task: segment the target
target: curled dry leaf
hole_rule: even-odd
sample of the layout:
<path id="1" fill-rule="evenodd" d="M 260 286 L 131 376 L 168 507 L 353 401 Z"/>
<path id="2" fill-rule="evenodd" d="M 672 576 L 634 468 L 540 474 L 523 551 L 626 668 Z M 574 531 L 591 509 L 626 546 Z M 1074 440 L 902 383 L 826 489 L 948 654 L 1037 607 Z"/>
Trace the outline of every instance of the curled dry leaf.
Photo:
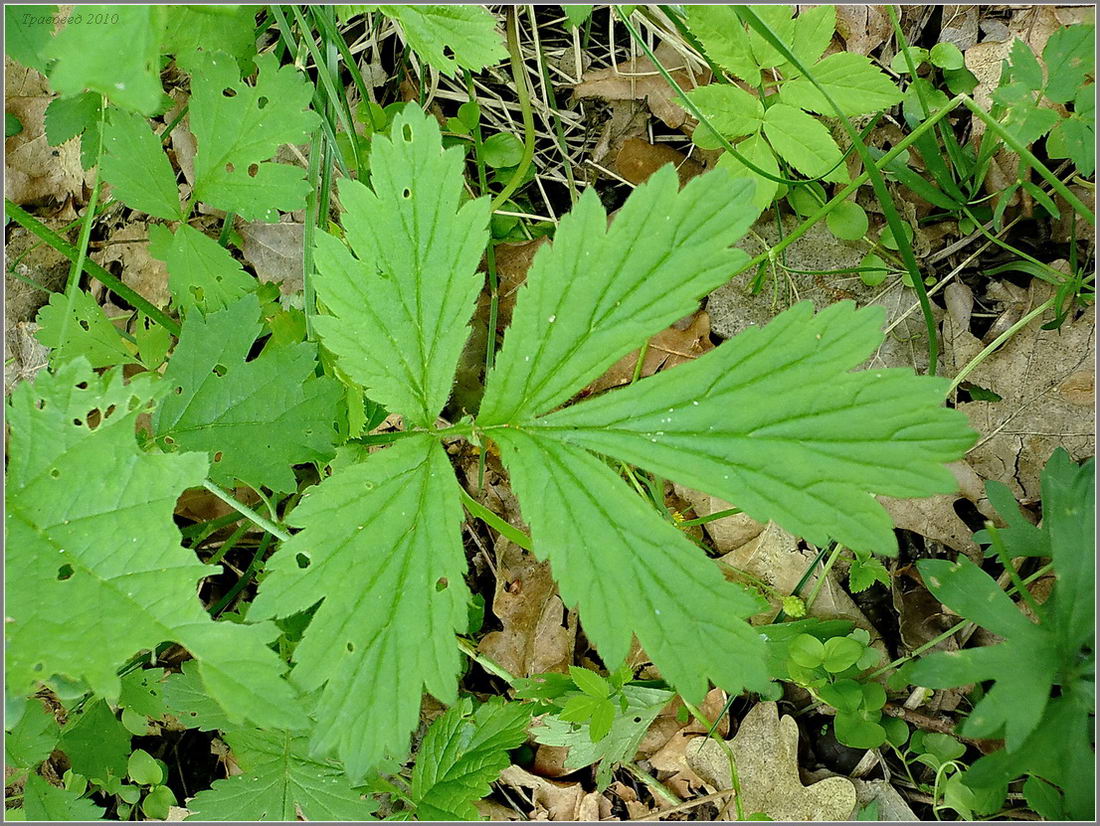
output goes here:
<path id="1" fill-rule="evenodd" d="M 93 260 L 110 270 L 110 263 L 119 263 L 122 281 L 158 307 L 167 307 L 171 296 L 168 284 L 168 270 L 164 262 L 151 256 L 149 252 L 148 223 L 143 221 L 135 221 L 119 228 L 111 233 L 98 252 L 92 255 Z"/>
<path id="2" fill-rule="evenodd" d="M 728 747 L 737 767 L 741 792 L 741 806 L 746 816 L 759 812 L 780 821 L 833 821 L 850 819 L 856 806 L 856 789 L 846 777 L 831 777 L 804 787 L 799 774 L 798 755 L 798 728 L 792 716 L 779 716 L 775 702 L 761 702 L 752 708 L 744 718 L 735 737 L 724 744 L 705 737 L 697 738 L 687 746 L 687 759 L 692 768 L 719 791 L 732 788 Z M 718 819 L 736 819 L 736 806 L 731 801 Z"/>
<path id="3" fill-rule="evenodd" d="M 518 766 L 512 765 L 501 773 L 500 782 L 516 788 L 529 790 L 535 809 L 526 815 L 532 820 L 571 821 L 575 820 L 596 821 L 610 816 L 610 801 L 602 795 L 594 792 L 585 792 L 581 783 L 564 783 L 548 780 L 526 771 Z"/>
<path id="4" fill-rule="evenodd" d="M 261 281 L 278 283 L 284 296 L 300 292 L 303 288 L 303 264 L 304 224 L 293 220 L 288 216 L 283 216 L 284 220 L 276 223 L 238 221 L 237 228 L 242 238 L 242 253 L 245 260 L 250 263 Z"/>
<path id="5" fill-rule="evenodd" d="M 837 5 L 836 10 L 836 30 L 845 43 L 846 51 L 866 56 L 886 42 L 892 35 L 891 24 L 882 6 L 868 5 Z"/>

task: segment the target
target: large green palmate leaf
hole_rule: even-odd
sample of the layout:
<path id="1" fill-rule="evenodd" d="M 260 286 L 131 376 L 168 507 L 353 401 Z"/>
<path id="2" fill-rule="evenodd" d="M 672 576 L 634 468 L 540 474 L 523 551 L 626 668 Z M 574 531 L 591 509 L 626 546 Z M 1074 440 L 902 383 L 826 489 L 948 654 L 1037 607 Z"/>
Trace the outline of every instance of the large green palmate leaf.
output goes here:
<path id="1" fill-rule="evenodd" d="M 584 631 L 611 668 L 627 656 L 633 634 L 667 679 L 691 702 L 702 702 L 708 678 L 735 695 L 747 688 L 765 691 L 768 679 L 764 666 L 764 642 L 743 619 L 761 610 L 762 605 L 746 591 L 726 581 L 717 567 L 674 526 L 664 521 L 602 462 L 578 447 L 535 436 L 513 427 L 490 431 L 499 446 L 531 533 L 537 555 L 550 561 L 566 605 L 579 605 Z"/>
<path id="2" fill-rule="evenodd" d="M 494 370 L 489 376 L 478 420 L 483 426 L 518 421 L 546 411 L 563 402 L 644 341 L 695 309 L 699 297 L 725 281 L 748 258 L 743 251 L 730 249 L 730 244 L 745 232 L 758 213 L 750 202 L 751 182 L 730 178 L 727 173 L 696 177 L 681 190 L 674 169 L 666 165 L 633 192 L 608 229 L 606 212 L 593 190 L 587 190 L 570 214 L 561 219 L 553 244 L 540 249 L 530 269 Z"/>
<path id="3" fill-rule="evenodd" d="M 6 4 L 4 8 L 4 39 L 5 53 L 24 65 L 45 74 L 48 62 L 42 52 L 53 35 L 53 27 L 49 20 L 57 14 L 57 5 L 28 5 Z"/>
<path id="4" fill-rule="evenodd" d="M 221 51 L 234 57 L 243 73 L 251 70 L 251 59 L 256 55 L 256 38 L 255 33 L 256 15 L 261 7 L 253 5 L 197 6 L 172 5 L 167 7 L 167 20 L 161 48 L 166 53 L 176 55 L 177 65 L 192 74 L 202 66 L 195 49 L 203 51 Z"/>
<path id="5" fill-rule="evenodd" d="M 850 302 L 840 302 L 815 315 L 809 302 L 798 304 L 762 328 L 750 329 L 696 361 L 529 423 L 531 434 L 614 456 L 737 504 L 757 520 L 774 521 L 820 545 L 832 538 L 852 548 L 890 554 L 897 550 L 890 519 L 872 496 L 918 497 L 954 490 L 956 482 L 944 465 L 962 455 L 975 439 L 961 414 L 941 407 L 945 380 L 917 377 L 904 368 L 849 373 L 881 342 L 882 309 L 872 307 L 856 310 Z"/>
<path id="6" fill-rule="evenodd" d="M 262 329 L 259 300 L 251 293 L 223 310 L 204 317 L 194 313 L 185 320 L 179 343 L 164 376 L 172 389 L 158 407 L 152 423 L 159 442 L 181 450 L 209 452 L 212 456 L 211 479 L 231 485 L 238 479 L 254 487 L 265 486 L 284 493 L 296 489 L 292 465 L 312 461 L 326 461 L 334 456 L 333 410 L 344 392 L 332 378 L 316 377 L 316 346 L 309 343 L 269 345 L 252 361 L 245 360 Z"/>
<path id="7" fill-rule="evenodd" d="M 324 686 L 316 710 L 317 724 L 311 740 L 315 754 L 336 751 L 351 778 L 359 779 L 388 752 L 403 756 L 419 713 L 421 692 L 426 689 L 443 702 L 454 702 L 459 661 L 454 635 L 466 626 L 468 592 L 463 579 L 466 566 L 459 530 L 462 518 L 457 482 L 445 452 L 432 436 L 422 434 L 403 439 L 364 462 L 343 467 L 311 491 L 291 514 L 290 523 L 303 529 L 287 541 L 267 565 L 267 576 L 248 615 L 252 618 L 287 616 L 322 602 L 296 651 L 292 679 L 306 692 Z"/>
<path id="8" fill-rule="evenodd" d="M 295 821 L 301 816 L 310 821 L 370 821 L 377 804 L 353 790 L 339 765 L 311 757 L 308 752 L 308 738 L 283 731 L 234 730 L 222 734 L 243 773 L 214 783 L 211 789 L 200 792 L 187 803 L 191 814 L 187 820 L 237 821 Z"/>
<path id="9" fill-rule="evenodd" d="M 309 188 L 303 168 L 269 161 L 281 145 L 306 143 L 319 118 L 309 107 L 313 92 L 310 82 L 293 66 L 280 67 L 274 54 L 267 53 L 254 58 L 259 71 L 254 87 L 242 82 L 236 60 L 223 52 L 204 52 L 195 58 L 189 119 L 199 147 L 195 158 L 195 197 L 217 208 L 235 212 L 245 220 L 277 221 L 279 210 L 292 211 L 303 207 Z"/>
<path id="10" fill-rule="evenodd" d="M 87 89 L 101 94 L 120 107 L 149 116 L 170 102 L 162 90 L 159 74 L 160 62 L 160 41 L 166 18 L 166 8 L 160 5 L 85 5 L 74 9 L 69 21 L 45 48 L 45 57 L 56 61 L 49 73 L 51 88 L 64 97 L 76 95 Z"/>
<path id="11" fill-rule="evenodd" d="M 196 582 L 213 572 L 182 547 L 171 515 L 180 493 L 202 481 L 209 461 L 198 454 L 175 456 L 142 453 L 135 440 L 135 419 L 148 409 L 157 389 L 148 373 L 125 385 L 118 369 L 98 377 L 81 358 L 14 389 L 7 415 L 11 430 L 6 507 L 8 595 L 6 677 L 10 693 L 31 692 L 37 682 L 56 674 L 71 680 L 85 680 L 99 696 L 117 699 L 121 684 L 115 669 L 137 652 L 170 640 L 181 643 L 195 655 L 206 692 L 235 720 L 295 727 L 305 720 L 288 705 L 291 691 L 280 675 L 282 667 L 266 645 L 279 631 L 270 625 L 240 626 L 212 622 L 196 596 Z"/>
<path id="12" fill-rule="evenodd" d="M 363 387 L 371 398 L 419 426 L 431 426 L 450 394 L 456 363 L 469 332 L 467 327 L 483 278 L 475 271 L 487 240 L 488 200 L 480 199 L 458 207 L 463 186 L 461 150 L 443 150 L 437 122 L 410 104 L 394 120 L 390 137 L 376 136 L 372 143 L 371 188 L 349 180 L 340 181 L 340 197 L 348 211 L 344 218 L 347 239 L 355 256 L 333 236 L 321 233 L 316 252 L 318 294 L 334 316 L 316 318 L 316 327 L 348 375 Z"/>
<path id="13" fill-rule="evenodd" d="M 412 776 L 411 793 L 418 821 L 480 820 L 473 802 L 490 794 L 490 785 L 512 761 L 508 752 L 524 743 L 531 714 L 530 707 L 522 704 L 491 701 L 480 706 L 471 714 L 472 702 L 463 698 L 432 724 L 421 743 Z"/>

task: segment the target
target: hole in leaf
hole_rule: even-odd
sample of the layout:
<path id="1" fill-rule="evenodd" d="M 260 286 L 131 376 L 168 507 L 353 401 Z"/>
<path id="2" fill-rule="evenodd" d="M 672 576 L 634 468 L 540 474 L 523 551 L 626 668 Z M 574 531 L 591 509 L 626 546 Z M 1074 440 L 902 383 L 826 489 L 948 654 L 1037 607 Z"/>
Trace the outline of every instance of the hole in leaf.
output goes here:
<path id="1" fill-rule="evenodd" d="M 228 87 L 222 90 L 222 95 L 228 98 L 236 97 L 237 91 L 230 87 Z"/>
<path id="2" fill-rule="evenodd" d="M 90 331 L 90 326 L 88 321 L 82 319 L 79 320 L 79 324 L 82 329 L 86 331 Z"/>
<path id="3" fill-rule="evenodd" d="M 216 363 L 212 369 L 212 372 L 216 375 L 220 377 L 224 377 L 227 372 L 227 368 L 224 364 Z"/>
<path id="4" fill-rule="evenodd" d="M 226 174 L 231 174 L 235 171 L 235 167 L 231 162 L 227 162 L 224 167 Z"/>
<path id="5" fill-rule="evenodd" d="M 223 457 L 223 451 L 218 451 L 213 455 L 213 460 L 216 464 L 221 461 Z"/>
<path id="6" fill-rule="evenodd" d="M 164 436 L 163 440 L 166 445 L 174 445 L 175 441 L 173 437 L 169 436 Z"/>
<path id="7" fill-rule="evenodd" d="M 56 468 L 54 468 L 49 471 L 49 475 L 54 479 L 60 478 L 60 471 Z"/>
<path id="8" fill-rule="evenodd" d="M 76 384 L 75 387 L 78 389 L 83 390 L 87 389 L 89 385 L 87 381 L 83 381 Z"/>
<path id="9" fill-rule="evenodd" d="M 642 718 L 640 716 L 636 716 L 633 718 L 633 722 L 637 724 L 641 722 Z"/>
<path id="10" fill-rule="evenodd" d="M 354 644 L 353 643 L 349 641 L 346 645 L 346 650 L 350 653 L 354 652 L 355 648 Z"/>
<path id="11" fill-rule="evenodd" d="M 296 560 L 297 564 L 300 569 L 304 569 L 308 568 L 311 564 L 311 560 L 306 554 L 302 553 L 298 553 L 296 556 Z"/>
<path id="12" fill-rule="evenodd" d="M 411 198 L 411 190 L 407 187 L 402 190 L 402 196 L 405 200 Z"/>
<path id="13" fill-rule="evenodd" d="M 181 386 L 176 386 L 174 389 L 174 393 L 177 395 L 182 395 L 183 391 L 183 387 Z"/>
<path id="14" fill-rule="evenodd" d="M 442 577 L 437 580 L 435 586 L 435 590 L 438 592 L 445 590 L 449 585 L 448 581 L 446 577 Z"/>
<path id="15" fill-rule="evenodd" d="M 103 418 L 105 419 L 110 417 L 116 410 L 116 406 L 112 404 L 108 406 L 108 407 L 103 413 Z"/>
<path id="16" fill-rule="evenodd" d="M 268 98 L 265 96 L 260 96 L 257 100 L 257 107 L 259 110 L 263 110 L 269 102 Z"/>
<path id="17" fill-rule="evenodd" d="M 102 420 L 100 409 L 96 408 L 89 411 L 84 417 L 88 427 L 92 430 L 96 429 Z"/>
<path id="18" fill-rule="evenodd" d="M 258 164 L 254 163 L 247 168 L 247 173 L 250 177 L 255 178 L 258 173 L 259 168 Z"/>
<path id="19" fill-rule="evenodd" d="M 72 421 L 75 426 L 79 427 L 83 426 L 84 422 L 79 418 L 74 418 Z"/>
<path id="20" fill-rule="evenodd" d="M 402 129 L 402 133 L 403 137 L 406 142 L 412 142 L 413 138 L 413 134 L 412 129 L 410 124 L 405 124 Z"/>
<path id="21" fill-rule="evenodd" d="M 74 570 L 72 566 L 68 564 L 60 566 L 57 573 L 57 581 L 65 581 L 72 577 Z"/>
<path id="22" fill-rule="evenodd" d="M 36 409 L 41 410 L 45 408 L 45 402 L 42 398 L 35 401 L 34 406 Z"/>

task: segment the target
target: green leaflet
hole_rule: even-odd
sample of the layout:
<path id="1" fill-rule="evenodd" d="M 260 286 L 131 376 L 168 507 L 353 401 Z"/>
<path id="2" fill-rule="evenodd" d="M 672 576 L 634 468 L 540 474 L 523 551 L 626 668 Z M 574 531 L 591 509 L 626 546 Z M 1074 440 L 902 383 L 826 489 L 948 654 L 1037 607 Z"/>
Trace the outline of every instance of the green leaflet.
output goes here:
<path id="1" fill-rule="evenodd" d="M 352 789 L 340 766 L 308 755 L 308 738 L 283 731 L 261 731 L 235 730 L 223 735 L 243 773 L 214 783 L 211 789 L 199 792 L 187 805 L 191 813 L 187 820 L 240 821 L 296 821 L 299 813 L 309 821 L 370 821 L 377 804 Z"/>
<path id="2" fill-rule="evenodd" d="M 418 821 L 480 820 L 473 802 L 486 796 L 491 792 L 490 785 L 511 762 L 508 751 L 523 744 L 531 714 L 531 707 L 515 703 L 504 703 L 497 698 L 480 706 L 471 714 L 472 702 L 464 697 L 433 723 L 421 743 L 412 777 L 411 790 Z"/>
<path id="3" fill-rule="evenodd" d="M 232 486 L 237 479 L 254 487 L 265 486 L 275 491 L 290 492 L 297 486 L 291 465 L 312 461 L 326 461 L 335 455 L 332 444 L 336 434 L 333 426 L 334 410 L 343 393 L 338 383 L 328 377 L 315 377 L 316 347 L 312 343 L 268 344 L 256 359 L 245 361 L 262 328 L 258 298 L 251 293 L 223 310 L 204 317 L 194 313 L 185 320 L 178 346 L 163 377 L 172 389 L 157 408 L 152 423 L 159 442 L 167 448 L 211 453 L 213 461 L 210 474 L 213 481 Z"/>
<path id="4" fill-rule="evenodd" d="M 727 138 L 731 138 L 754 134 L 761 129 L 764 109 L 757 97 L 733 84 L 711 84 L 690 90 L 688 96 L 715 129 Z"/>
<path id="5" fill-rule="evenodd" d="M 775 103 L 765 112 L 763 130 L 765 135 L 777 153 L 793 167 L 807 177 L 825 176 L 825 180 L 836 180 L 837 174 L 844 175 L 844 169 L 840 164 L 842 153 L 824 125 L 814 118 L 797 108 L 783 103 Z"/>
<path id="6" fill-rule="evenodd" d="M 12 435 L 7 482 L 8 577 L 6 678 L 11 693 L 30 692 L 37 682 L 56 674 L 74 680 L 84 679 L 98 695 L 114 700 L 121 687 L 115 668 L 138 651 L 174 639 L 196 656 L 207 692 L 234 720 L 300 726 L 301 715 L 287 708 L 290 689 L 280 677 L 278 660 L 266 646 L 276 629 L 212 623 L 195 594 L 195 582 L 212 571 L 179 546 L 179 534 L 171 519 L 179 493 L 202 482 L 208 463 L 205 457 L 146 454 L 137 449 L 134 420 L 147 409 L 157 390 L 149 373 L 124 384 L 119 369 L 97 376 L 81 358 L 14 389 L 7 413 Z M 87 484 L 89 469 L 95 468 L 95 484 Z"/>
<path id="7" fill-rule="evenodd" d="M 114 195 L 132 208 L 166 220 L 182 220 L 176 177 L 161 147 L 161 139 L 151 129 L 147 120 L 140 115 L 115 109 L 111 111 L 103 136 L 103 155 L 100 162 L 101 176 L 112 186 Z"/>
<path id="8" fill-rule="evenodd" d="M 458 206 L 463 184 L 461 150 L 454 148 L 443 151 L 437 122 L 410 104 L 394 120 L 390 137 L 376 136 L 372 143 L 372 187 L 341 179 L 339 193 L 348 211 L 343 221 L 354 258 L 343 244 L 325 232 L 319 235 L 316 253 L 318 294 L 334 316 L 315 318 L 316 327 L 348 375 L 363 387 L 372 399 L 421 426 L 431 426 L 450 394 L 456 363 L 469 332 L 467 325 L 483 280 L 476 270 L 487 240 L 488 198 Z"/>
<path id="9" fill-rule="evenodd" d="M 404 756 L 419 713 L 421 693 L 425 688 L 444 703 L 455 699 L 459 657 L 453 635 L 467 627 L 466 563 L 459 532 L 462 517 L 457 482 L 444 450 L 427 434 L 403 439 L 361 463 L 342 468 L 311 491 L 290 515 L 291 524 L 302 529 L 267 563 L 267 576 L 248 615 L 253 618 L 288 616 L 323 601 L 295 652 L 294 682 L 307 691 L 324 686 L 318 703 L 312 745 L 315 753 L 337 752 L 350 777 L 358 780 L 388 752 Z"/>
<path id="10" fill-rule="evenodd" d="M 180 224 L 174 235 L 165 226 L 149 225 L 150 254 L 166 262 L 169 273 L 169 285 L 176 305 L 189 314 L 196 308 L 206 313 L 224 309 L 257 287 L 256 279 L 246 273 L 230 252 L 213 239 L 186 224 Z"/>
<path id="11" fill-rule="evenodd" d="M 747 688 L 764 691 L 768 681 L 763 665 L 764 641 L 743 619 L 761 610 L 759 602 L 742 589 L 726 581 L 716 566 L 676 528 L 663 520 L 599 460 L 579 448 L 513 428 L 493 430 L 535 544 L 536 555 L 551 562 L 565 604 L 579 606 L 585 632 L 607 663 L 620 663 L 628 654 L 633 634 L 667 679 L 691 702 L 701 702 L 708 678 L 734 695 Z"/>
<path id="12" fill-rule="evenodd" d="M 312 86 L 294 66 L 279 66 L 274 54 L 268 53 L 254 58 L 259 71 L 254 87 L 242 82 L 236 60 L 222 52 L 205 52 L 196 59 L 190 106 L 190 123 L 199 146 L 195 159 L 195 197 L 217 208 L 235 212 L 245 220 L 277 221 L 279 210 L 290 211 L 302 208 L 309 188 L 303 168 L 269 161 L 281 145 L 306 143 L 319 118 L 308 108 L 313 94 Z M 226 89 L 236 93 L 231 97 L 225 96 Z"/>
<path id="13" fill-rule="evenodd" d="M 753 85 L 760 81 L 760 71 L 751 51 L 748 35 L 733 6 L 724 5 L 689 5 L 685 7 L 690 30 L 698 37 L 710 57 L 724 68 Z"/>
<path id="14" fill-rule="evenodd" d="M 529 423 L 531 433 L 619 458 L 735 503 L 759 521 L 772 520 L 819 545 L 833 538 L 854 549 L 891 554 L 897 549 L 890 519 L 870 494 L 914 498 L 954 490 L 956 482 L 944 464 L 961 456 L 976 438 L 959 413 L 941 407 L 943 381 L 916 376 L 904 368 L 850 373 L 881 342 L 882 311 L 878 308 L 855 309 L 850 302 L 836 303 L 816 315 L 804 301 L 761 328 L 750 329 L 696 361 Z"/>
<path id="15" fill-rule="evenodd" d="M 4 742 L 5 762 L 8 766 L 32 769 L 50 756 L 60 737 L 60 730 L 54 715 L 35 697 L 28 701 L 27 707 L 22 715 L 12 728 L 5 730 Z"/>
<path id="16" fill-rule="evenodd" d="M 57 13 L 57 5 L 13 5 L 4 6 L 4 44 L 6 54 L 24 65 L 45 74 L 48 64 L 42 53 L 52 36 L 53 27 L 51 22 L 42 22 L 44 18 L 53 18 Z"/>
<path id="17" fill-rule="evenodd" d="M 74 96 L 88 89 L 102 94 L 119 107 L 150 116 L 169 103 L 162 90 L 159 74 L 160 64 L 160 39 L 166 16 L 166 7 L 158 5 L 86 5 L 74 10 L 73 20 L 61 30 L 45 48 L 44 57 L 57 60 L 49 74 L 51 87 L 63 97 Z M 110 22 L 99 25 L 88 25 L 98 17 Z"/>
<path id="18" fill-rule="evenodd" d="M 778 182 L 760 176 L 743 164 L 733 155 L 727 152 L 722 154 L 716 165 L 734 176 L 749 178 L 756 184 L 751 203 L 755 209 L 760 210 L 766 207 L 774 198 L 779 186 Z M 735 147 L 739 153 L 753 164 L 774 176 L 779 177 L 779 166 L 774 153 L 763 136 L 757 133 L 737 143 Z"/>
<path id="19" fill-rule="evenodd" d="M 125 777 L 128 757 L 131 751 L 131 735 L 118 720 L 110 706 L 103 699 L 94 699 L 85 705 L 81 711 L 70 715 L 61 737 L 59 747 L 67 756 L 74 772 L 81 774 L 90 779 L 105 780 L 110 776 Z"/>
<path id="20" fill-rule="evenodd" d="M 666 165 L 633 192 L 608 229 L 606 213 L 594 191 L 587 191 L 560 224 L 553 243 L 540 249 L 530 269 L 494 370 L 488 377 L 478 420 L 484 426 L 522 420 L 546 411 L 563 402 L 652 335 L 694 310 L 698 297 L 725 281 L 748 257 L 728 246 L 745 232 L 758 212 L 749 202 L 750 183 L 721 174 L 696 177 L 681 190 L 674 170 Z"/>
<path id="21" fill-rule="evenodd" d="M 447 74 L 456 74 L 460 67 L 476 71 L 495 64 L 508 55 L 500 35 L 496 30 L 496 20 L 488 10 L 479 5 L 387 5 L 354 7 L 361 9 L 376 8 L 385 15 L 399 22 L 410 47 L 431 66 Z M 444 47 L 454 56 L 449 57 Z"/>
<path id="22" fill-rule="evenodd" d="M 813 76 L 846 115 L 853 116 L 888 109 L 902 100 L 902 93 L 895 84 L 866 57 L 848 52 L 841 52 L 828 56 L 812 67 Z M 828 116 L 835 116 L 835 111 L 822 94 L 807 78 L 796 78 L 783 85 L 780 97 L 784 102 Z"/>
<path id="23" fill-rule="evenodd" d="M 79 821 L 88 820 L 95 821 L 103 819 L 104 810 L 90 800 L 81 798 L 76 793 L 52 785 L 39 775 L 32 773 L 27 777 L 24 788 L 23 812 L 27 821 Z"/>
<path id="24" fill-rule="evenodd" d="M 73 314 L 66 320 L 69 298 L 63 293 L 52 293 L 49 302 L 41 308 L 36 318 L 39 328 L 35 336 L 41 344 L 51 350 L 49 358 L 53 367 L 82 356 L 95 368 L 99 368 L 138 362 L 120 335 L 118 330 L 106 316 L 103 309 L 90 294 L 78 289 L 73 296 Z"/>
<path id="25" fill-rule="evenodd" d="M 98 126 L 102 96 L 92 91 L 77 96 L 66 98 L 54 98 L 47 107 L 45 114 L 45 129 L 49 145 L 57 146 L 72 138 Z"/>
<path id="26" fill-rule="evenodd" d="M 235 58 L 242 73 L 252 71 L 252 58 L 256 53 L 256 15 L 261 7 L 253 5 L 227 6 L 192 6 L 172 5 L 167 7 L 167 19 L 161 49 L 166 53 L 176 55 L 177 66 L 192 74 L 201 69 L 201 59 L 196 53 L 196 48 L 206 52 L 221 51 Z"/>
<path id="27" fill-rule="evenodd" d="M 1043 59 L 1047 69 L 1047 82 L 1044 91 L 1045 97 L 1054 102 L 1063 103 L 1073 99 L 1088 75 L 1094 71 L 1095 27 L 1091 25 L 1077 24 L 1058 29 L 1049 38 L 1043 50 Z"/>

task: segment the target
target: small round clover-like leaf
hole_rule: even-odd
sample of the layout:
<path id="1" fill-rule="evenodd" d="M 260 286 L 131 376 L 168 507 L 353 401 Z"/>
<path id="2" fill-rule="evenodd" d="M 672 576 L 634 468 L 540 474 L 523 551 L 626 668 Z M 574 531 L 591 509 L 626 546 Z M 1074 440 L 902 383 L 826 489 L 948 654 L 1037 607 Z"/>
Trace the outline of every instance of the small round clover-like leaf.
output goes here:
<path id="1" fill-rule="evenodd" d="M 887 739 L 886 730 L 877 722 L 869 720 L 861 713 L 839 712 L 834 719 L 835 733 L 838 741 L 847 746 L 860 749 L 872 749 L 882 745 Z"/>
<path id="2" fill-rule="evenodd" d="M 844 679 L 821 687 L 818 691 L 820 697 L 839 711 L 851 713 L 857 712 L 864 700 L 862 686 L 854 680 Z"/>
<path id="3" fill-rule="evenodd" d="M 825 650 L 823 642 L 814 636 L 807 634 L 801 634 L 790 642 L 788 657 L 796 664 L 805 668 L 815 668 L 824 662 Z"/>
<path id="4" fill-rule="evenodd" d="M 826 219 L 828 228 L 834 236 L 842 240 L 855 241 L 863 238 L 866 234 L 869 226 L 866 212 L 855 201 L 844 201 L 837 205 L 828 215 Z"/>
<path id="5" fill-rule="evenodd" d="M 824 643 L 824 653 L 822 664 L 826 670 L 832 673 L 839 673 L 856 664 L 863 653 L 864 646 L 857 641 L 847 637 L 833 637 Z"/>
<path id="6" fill-rule="evenodd" d="M 127 774 L 129 778 L 139 785 L 146 785 L 153 786 L 162 782 L 164 777 L 161 767 L 154 758 L 142 749 L 135 749 L 129 757 L 127 765 Z"/>

